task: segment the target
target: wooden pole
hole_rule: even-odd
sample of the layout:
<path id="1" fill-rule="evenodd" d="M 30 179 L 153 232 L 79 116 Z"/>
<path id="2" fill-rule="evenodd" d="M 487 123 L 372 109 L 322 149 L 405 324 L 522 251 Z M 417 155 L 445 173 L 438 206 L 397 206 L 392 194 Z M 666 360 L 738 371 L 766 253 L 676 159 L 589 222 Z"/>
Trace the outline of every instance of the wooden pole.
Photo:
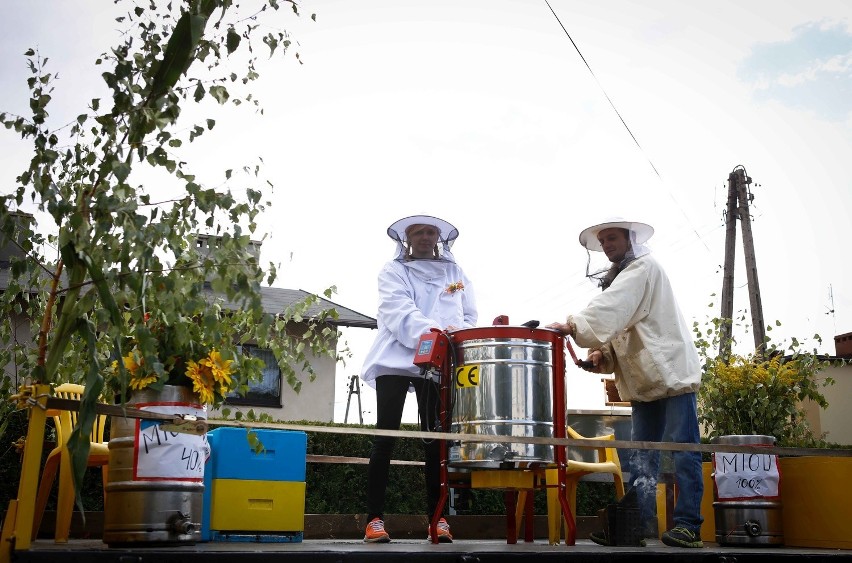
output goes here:
<path id="1" fill-rule="evenodd" d="M 726 228 L 725 255 L 721 301 L 721 317 L 722 323 L 719 329 L 720 342 L 719 347 L 719 357 L 726 361 L 730 358 L 731 346 L 733 306 L 734 272 L 736 233 L 737 205 L 737 169 L 729 173 L 728 184 L 728 195 L 726 213 Z"/>
<path id="2" fill-rule="evenodd" d="M 739 213 L 743 237 L 744 254 L 749 292 L 750 305 L 752 316 L 752 324 L 755 346 L 755 352 L 761 356 L 765 350 L 765 327 L 757 271 L 753 239 L 750 221 L 749 202 L 749 196 L 747 192 L 747 185 L 751 183 L 751 178 L 746 177 L 743 169 L 737 169 L 737 194 L 739 202 Z"/>

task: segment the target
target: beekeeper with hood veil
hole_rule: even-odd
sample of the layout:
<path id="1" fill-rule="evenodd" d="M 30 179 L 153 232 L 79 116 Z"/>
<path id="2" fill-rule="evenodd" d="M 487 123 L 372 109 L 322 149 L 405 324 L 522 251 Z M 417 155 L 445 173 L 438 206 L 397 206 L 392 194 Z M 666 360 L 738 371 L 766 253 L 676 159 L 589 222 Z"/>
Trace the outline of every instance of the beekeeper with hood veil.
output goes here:
<path id="1" fill-rule="evenodd" d="M 472 284 L 449 250 L 459 233 L 457 229 L 447 221 L 427 215 L 415 215 L 398 220 L 387 229 L 388 236 L 397 243 L 395 257 L 384 265 L 378 276 L 378 333 L 362 367 L 361 378 L 376 390 L 377 412 L 376 429 L 399 430 L 404 405 L 408 392 L 413 390 L 417 398 L 420 428 L 425 431 L 436 431 L 438 416 L 438 383 L 430 374 L 422 374 L 413 361 L 420 337 L 431 329 L 450 330 L 473 327 L 478 319 Z M 391 437 L 374 436 L 368 473 L 366 542 L 388 542 L 391 538 L 384 528 L 383 515 L 390 460 L 395 440 Z M 440 492 L 440 456 L 439 443 L 434 440 L 426 442 L 426 462 L 427 516 L 430 521 L 437 506 Z M 453 541 L 446 521 L 442 518 L 438 525 L 438 539 L 443 542 Z"/>
<path id="2" fill-rule="evenodd" d="M 614 217 L 584 229 L 579 236 L 580 243 L 589 251 L 603 251 L 612 265 L 599 279 L 602 290 L 581 312 L 569 315 L 565 323 L 553 323 L 548 326 L 574 338 L 578 345 L 589 350 L 588 359 L 592 367 L 584 368 L 597 373 L 614 373 L 616 387 L 622 400 L 632 402 L 632 439 L 636 441 L 700 443 L 696 398 L 701 379 L 700 363 L 690 331 L 681 313 L 668 278 L 646 244 L 655 231 L 649 224 Z M 675 526 L 660 536 L 664 544 L 682 547 L 701 547 L 700 528 L 703 520 L 700 513 L 703 484 L 700 452 L 673 452 L 676 483 L 679 491 L 673 517 Z M 632 450 L 630 459 L 631 485 L 635 486 L 646 535 L 656 537 L 656 485 L 659 468 L 659 450 Z M 612 543 L 604 534 L 592 534 L 591 539 L 599 543 Z"/>

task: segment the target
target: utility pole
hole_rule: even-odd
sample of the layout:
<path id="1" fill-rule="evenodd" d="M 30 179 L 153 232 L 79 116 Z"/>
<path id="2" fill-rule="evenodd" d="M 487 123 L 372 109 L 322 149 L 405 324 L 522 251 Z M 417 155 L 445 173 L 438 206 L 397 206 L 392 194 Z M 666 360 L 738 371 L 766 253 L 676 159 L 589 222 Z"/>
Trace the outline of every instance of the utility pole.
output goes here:
<path id="1" fill-rule="evenodd" d="M 758 279 L 753 239 L 750 218 L 749 206 L 752 196 L 747 191 L 747 185 L 751 183 L 751 178 L 747 177 L 744 170 L 740 168 L 737 185 L 739 204 L 739 212 L 743 237 L 744 254 L 749 292 L 749 298 L 752 317 L 752 326 L 756 353 L 762 355 L 765 350 L 765 325 Z"/>
<path id="2" fill-rule="evenodd" d="M 738 193 L 736 188 L 737 180 L 736 170 L 729 173 L 728 184 L 728 196 L 725 216 L 726 222 L 725 257 L 723 276 L 723 282 L 721 298 L 721 315 L 722 323 L 719 328 L 720 340 L 719 356 L 726 361 L 730 358 L 732 330 L 733 303 L 734 269 L 736 234 L 737 201 Z"/>
<path id="3" fill-rule="evenodd" d="M 756 354 L 762 354 L 765 349 L 765 326 L 759 287 L 749 207 L 752 197 L 747 188 L 752 179 L 746 175 L 744 168 L 738 166 L 728 176 L 728 194 L 726 216 L 726 233 L 725 258 L 723 278 L 721 319 L 723 323 L 720 329 L 720 346 L 719 355 L 726 361 L 730 356 L 731 338 L 732 332 L 734 268 L 736 233 L 736 219 L 740 218 L 743 234 L 743 243 L 753 330 Z"/>

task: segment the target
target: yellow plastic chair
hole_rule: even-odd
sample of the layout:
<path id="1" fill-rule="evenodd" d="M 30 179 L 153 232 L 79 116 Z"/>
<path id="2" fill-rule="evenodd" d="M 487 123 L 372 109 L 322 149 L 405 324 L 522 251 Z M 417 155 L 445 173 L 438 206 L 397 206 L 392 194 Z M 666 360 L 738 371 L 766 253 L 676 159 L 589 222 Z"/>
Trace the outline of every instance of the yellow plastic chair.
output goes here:
<path id="1" fill-rule="evenodd" d="M 619 457 L 616 449 L 609 447 L 596 447 L 595 449 L 597 462 L 585 462 L 568 459 L 566 463 L 566 498 L 573 517 L 576 521 L 576 502 L 577 484 L 583 476 L 593 473 L 607 473 L 612 474 L 617 499 L 621 499 L 625 493 L 623 478 Z M 548 537 L 551 545 L 560 544 L 560 523 L 563 529 L 568 529 L 559 501 L 557 486 L 546 487 L 548 514 Z M 566 430 L 566 437 L 579 440 L 615 440 L 614 434 L 595 437 L 584 437 L 569 426 Z M 548 468 L 543 471 L 545 484 L 558 484 L 558 473 L 556 468 Z M 518 507 L 516 515 L 518 531 L 520 533 L 520 521 L 527 491 L 519 491 Z"/>
<path id="2" fill-rule="evenodd" d="M 46 414 L 53 417 L 56 435 L 56 446 L 49 454 L 45 463 L 37 495 L 33 523 L 32 539 L 36 538 L 58 469 L 59 478 L 55 533 L 55 543 L 66 543 L 69 537 L 75 494 L 70 458 L 67 443 L 71 433 L 77 422 L 78 415 L 77 411 L 49 409 Z M 107 415 L 97 415 L 92 431 L 88 463 L 88 467 L 101 467 L 104 488 L 107 482 L 109 457 L 108 443 L 103 440 Z M 59 398 L 80 400 L 85 389 L 82 385 L 66 383 L 58 386 L 54 389 L 54 395 Z"/>

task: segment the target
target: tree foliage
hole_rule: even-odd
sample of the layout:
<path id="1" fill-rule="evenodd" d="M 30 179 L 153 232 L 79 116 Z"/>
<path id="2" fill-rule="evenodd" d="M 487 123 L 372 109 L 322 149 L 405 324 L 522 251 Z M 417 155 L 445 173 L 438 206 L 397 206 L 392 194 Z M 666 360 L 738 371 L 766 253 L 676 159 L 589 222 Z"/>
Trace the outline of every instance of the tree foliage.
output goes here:
<path id="1" fill-rule="evenodd" d="M 260 39 L 269 55 L 283 55 L 291 45 L 286 32 L 274 30 L 274 16 L 300 14 L 296 2 L 255 1 L 248 11 L 229 0 L 192 0 L 180 2 L 115 2 L 127 11 L 116 20 L 121 27 L 118 43 L 96 59 L 108 96 L 94 98 L 68 123 L 53 126 L 50 112 L 60 85 L 47 57 L 32 49 L 25 53 L 29 69 L 29 116 L 0 113 L 2 125 L 33 145 L 32 157 L 13 190 L 0 198 L 0 229 L 15 250 L 11 259 L 8 288 L 0 299 L 5 322 L 0 335 L 9 347 L 0 359 L 28 381 L 47 383 L 74 381 L 86 384 L 79 425 L 70 442 L 77 477 L 84 471 L 95 403 L 109 385 L 126 398 L 129 374 L 117 360 L 126 354 L 129 338 L 137 345 L 139 358 L 156 372 L 160 387 L 173 377 L 171 365 L 156 354 L 160 345 L 147 320 L 152 317 L 185 345 L 216 349 L 236 366 L 234 386 L 244 390 L 248 380 L 261 374 L 260 360 L 242 355 L 240 345 L 250 341 L 273 351 L 290 385 L 299 390 L 298 369 L 316 377 L 308 361 L 309 354 L 335 356 L 336 329 L 321 321 L 337 317 L 334 309 L 307 316 L 317 299 L 312 297 L 277 316 L 264 312 L 261 301 L 261 285 L 272 283 L 278 273 L 271 263 L 264 271 L 252 246 L 257 216 L 268 208 L 272 184 L 262 179 L 259 165 L 222 171 L 221 185 L 206 187 L 180 152 L 216 126 L 212 115 L 189 125 L 179 119 L 187 106 L 212 112 L 227 105 L 260 107 L 249 91 L 257 73 L 255 46 Z M 24 341 L 12 318 L 33 318 L 32 341 Z M 23 211 L 32 207 L 42 223 L 37 228 Z M 302 329 L 295 338 L 286 332 L 295 321 Z M 195 234 L 207 234 L 209 245 L 199 246 Z M 230 61 L 242 69 L 239 73 L 227 68 Z M 168 193 L 157 201 L 151 192 Z"/>

